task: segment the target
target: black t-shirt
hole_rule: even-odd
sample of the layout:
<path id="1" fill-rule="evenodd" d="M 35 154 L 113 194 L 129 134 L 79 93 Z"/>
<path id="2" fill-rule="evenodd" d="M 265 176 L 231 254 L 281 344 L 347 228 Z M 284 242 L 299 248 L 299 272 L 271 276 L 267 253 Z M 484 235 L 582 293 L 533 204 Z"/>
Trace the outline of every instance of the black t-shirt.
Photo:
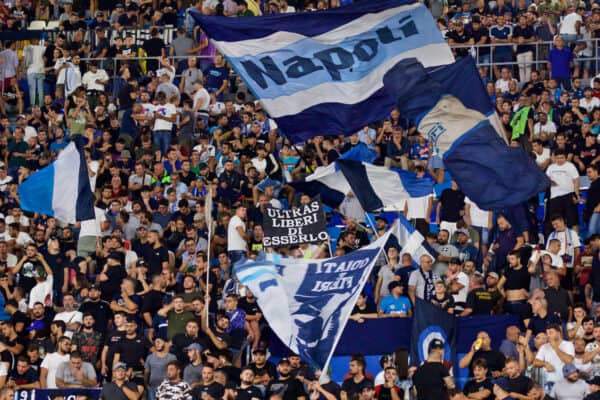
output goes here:
<path id="1" fill-rule="evenodd" d="M 427 362 L 427 361 L 418 367 L 413 376 L 413 383 L 417 391 L 417 400 L 424 400 L 441 399 L 446 398 L 446 387 L 444 381 L 445 377 L 449 376 L 448 370 L 444 367 L 442 363 L 436 362 Z"/>
<path id="2" fill-rule="evenodd" d="M 459 221 L 463 217 L 459 214 L 464 207 L 464 194 L 459 190 L 445 189 L 442 193 L 440 199 L 442 205 L 440 213 L 440 217 L 441 221 L 451 222 L 455 222 Z"/>
<path id="3" fill-rule="evenodd" d="M 256 301 L 249 302 L 246 298 L 241 298 L 238 303 L 238 308 L 242 309 L 245 313 L 247 315 L 253 316 L 259 313 L 261 313 L 261 311 Z"/>
<path id="4" fill-rule="evenodd" d="M 489 44 L 490 41 L 489 34 L 488 30 L 480 28 L 481 29 L 475 30 L 471 30 L 471 33 L 475 43 L 478 43 L 482 38 L 486 38 L 483 44 Z M 480 47 L 479 50 L 478 54 L 481 55 L 485 55 L 489 54 L 489 47 Z"/>
<path id="5" fill-rule="evenodd" d="M 202 394 L 205 393 L 212 397 L 214 399 L 221 399 L 224 394 L 224 389 L 223 385 L 222 385 L 217 382 L 213 382 L 207 385 L 203 384 L 198 385 L 193 389 L 192 394 L 193 399 L 198 400 L 202 399 Z"/>
<path id="6" fill-rule="evenodd" d="M 264 399 L 262 393 L 258 387 L 252 385 L 246 388 L 239 388 L 237 391 L 237 400 L 250 400 L 254 398 L 260 399 Z"/>
<path id="7" fill-rule="evenodd" d="M 508 268 L 505 273 L 506 279 L 504 286 L 504 290 L 515 290 L 524 289 L 529 291 L 530 285 L 531 276 L 528 271 L 526 267 L 521 267 L 520 269 L 516 270 L 512 268 Z"/>
<path id="8" fill-rule="evenodd" d="M 533 385 L 533 381 L 529 378 L 522 375 L 518 377 L 513 379 L 508 378 L 508 392 L 512 392 L 517 393 L 522 395 L 526 395 L 532 389 Z"/>
<path id="9" fill-rule="evenodd" d="M 270 383 L 267 389 L 267 398 L 269 398 L 275 394 L 279 395 L 285 400 L 297 400 L 298 397 L 306 396 L 304 388 L 301 382 L 294 378 L 283 379 L 279 378 L 278 380 L 275 380 Z"/>
<path id="10" fill-rule="evenodd" d="M 483 288 L 478 288 L 480 289 L 471 290 L 467 296 L 466 307 L 472 309 L 472 315 L 490 315 L 494 306 L 492 294 Z"/>
<path id="11" fill-rule="evenodd" d="M 502 353 L 498 351 L 493 349 L 485 351 L 480 349 L 473 354 L 472 360 L 469 366 L 469 376 L 473 376 L 472 367 L 474 361 L 478 359 L 483 359 L 486 361 L 488 369 L 488 375 L 491 376 L 493 371 L 502 371 L 505 365 L 505 357 Z"/>
<path id="12" fill-rule="evenodd" d="M 446 34 L 446 38 L 453 41 L 457 44 L 463 44 L 467 42 L 472 39 L 471 33 L 463 29 L 463 33 L 458 33 L 456 30 L 450 31 Z M 458 48 L 454 49 L 458 57 L 463 57 L 468 55 L 469 48 L 465 47 L 463 48 Z"/>
<path id="13" fill-rule="evenodd" d="M 146 53 L 148 57 L 160 57 L 162 54 L 162 50 L 165 46 L 164 41 L 159 38 L 150 38 L 144 42 L 142 48 Z"/>
<path id="14" fill-rule="evenodd" d="M 600 153 L 600 146 L 595 143 L 590 146 L 585 146 L 580 149 L 577 154 L 579 158 L 585 166 L 586 168 L 591 165 L 591 163 Z"/>
<path id="15" fill-rule="evenodd" d="M 94 329 L 99 332 L 103 335 L 105 335 L 108 328 L 109 321 L 112 319 L 112 311 L 109 304 L 106 301 L 100 300 L 98 301 L 86 301 L 80 306 L 79 311 L 83 314 L 90 312 L 94 317 L 95 322 L 94 325 Z"/>
<path id="16" fill-rule="evenodd" d="M 554 314 L 566 322 L 569 312 L 569 307 L 571 303 L 568 291 L 561 287 L 557 288 L 559 289 L 549 287 L 544 290 L 544 291 L 548 306 L 547 305 L 547 310 L 549 314 Z"/>
<path id="17" fill-rule="evenodd" d="M 512 37 L 515 39 L 519 37 L 523 37 L 525 39 L 530 39 L 534 37 L 535 33 L 533 27 L 529 26 L 522 28 L 518 25 L 513 28 Z M 517 54 L 526 53 L 524 52 L 533 51 L 533 46 L 529 44 L 519 44 L 517 47 Z"/>
<path id="18" fill-rule="evenodd" d="M 369 386 L 373 387 L 373 381 L 365 377 L 359 382 L 355 382 L 353 378 L 351 377 L 345 380 L 344 379 L 341 389 L 343 391 L 347 394 L 350 399 L 351 394 L 360 394 L 362 390 L 365 386 Z"/>
<path id="19" fill-rule="evenodd" d="M 370 314 L 377 313 L 377 310 L 375 305 L 369 302 L 367 302 L 364 309 L 360 309 L 357 304 L 355 305 L 351 313 L 351 315 L 358 314 Z"/>
<path id="20" fill-rule="evenodd" d="M 161 273 L 162 269 L 162 264 L 164 261 L 168 261 L 168 251 L 166 247 L 162 246 L 155 248 L 152 245 L 148 244 L 144 247 L 143 253 L 143 257 L 148 265 L 148 276 L 152 276 Z"/>
<path id="21" fill-rule="evenodd" d="M 123 280 L 127 275 L 125 268 L 121 265 L 108 267 L 106 274 L 109 280 L 100 283 L 101 292 L 101 299 L 108 301 L 112 301 L 112 300 L 116 294 L 120 293 L 120 286 Z"/>
<path id="22" fill-rule="evenodd" d="M 270 361 L 266 361 L 265 365 L 263 367 L 259 367 L 254 363 L 249 364 L 249 367 L 254 371 L 255 375 L 257 375 L 262 374 L 265 369 L 267 373 L 270 377 L 274 378 L 277 374 L 276 366 L 271 362 Z"/>
<path id="23" fill-rule="evenodd" d="M 375 387 L 375 391 L 376 399 L 381 400 L 390 400 L 392 399 L 391 388 L 384 387 L 384 385 L 379 385 Z M 393 390 L 395 390 L 398 395 L 399 398 L 402 399 L 404 398 L 404 392 L 400 387 L 396 386 L 395 386 Z"/>
<path id="24" fill-rule="evenodd" d="M 137 336 L 133 339 L 125 337 L 119 341 L 115 347 L 115 354 L 120 354 L 120 357 L 119 361 L 124 362 L 128 367 L 138 371 L 143 370 L 144 366 L 143 361 L 146 357 L 151 347 L 151 345 L 145 337 L 141 336 Z"/>
<path id="25" fill-rule="evenodd" d="M 486 389 L 490 391 L 490 395 L 483 400 L 494 400 L 493 390 L 493 386 L 492 382 L 488 379 L 486 379 L 481 382 L 476 382 L 474 379 L 467 382 L 462 392 L 467 396 L 471 394 L 480 392 Z"/>
<path id="26" fill-rule="evenodd" d="M 143 296 L 143 302 L 141 310 L 142 314 L 145 313 L 150 313 L 152 317 L 162 306 L 164 297 L 165 297 L 165 292 L 155 290 L 151 290 Z"/>

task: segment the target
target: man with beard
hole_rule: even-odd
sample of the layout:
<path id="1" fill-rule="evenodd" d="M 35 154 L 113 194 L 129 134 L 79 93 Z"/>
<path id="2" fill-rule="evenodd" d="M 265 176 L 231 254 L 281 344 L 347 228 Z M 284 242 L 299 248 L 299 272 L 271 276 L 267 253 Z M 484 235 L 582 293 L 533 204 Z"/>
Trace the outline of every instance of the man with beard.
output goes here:
<path id="1" fill-rule="evenodd" d="M 253 356 L 253 362 L 248 365 L 253 371 L 256 379 L 263 375 L 263 372 L 266 372 L 268 376 L 272 379 L 276 377 L 277 370 L 276 366 L 271 362 L 267 360 L 265 348 L 257 348 L 252 352 Z M 260 380 L 255 379 L 254 384 L 260 384 Z"/>
<path id="2" fill-rule="evenodd" d="M 279 360 L 278 366 L 279 378 L 270 382 L 267 391 L 267 398 L 271 398 L 271 396 L 280 396 L 282 400 L 305 400 L 307 397 L 301 382 L 291 376 L 291 366 L 290 362 L 286 357 Z M 342 399 L 345 400 L 344 395 L 342 395 Z"/>
<path id="3" fill-rule="evenodd" d="M 54 318 L 54 321 L 61 321 L 65 322 L 67 331 L 67 336 L 72 337 L 74 333 L 78 331 L 82 323 L 83 314 L 81 312 L 74 309 L 75 305 L 75 301 L 73 295 L 69 293 L 64 295 L 63 304 L 64 310 L 56 315 Z"/>
<path id="4" fill-rule="evenodd" d="M 183 349 L 186 351 L 189 362 L 184 368 L 183 373 L 183 380 L 191 385 L 192 389 L 201 382 L 202 374 L 202 361 L 201 352 L 203 349 L 201 345 L 197 343 L 193 343 Z"/>
<path id="5" fill-rule="evenodd" d="M 95 285 L 91 285 L 88 291 L 88 299 L 80 306 L 79 311 L 85 315 L 87 313 L 93 317 L 94 323 L 94 330 L 105 336 L 108 328 L 111 324 L 113 318 L 109 303 L 101 299 L 101 291 L 99 286 Z"/>
<path id="6" fill-rule="evenodd" d="M 58 340 L 56 352 L 47 354 L 41 365 L 40 372 L 40 379 L 41 387 L 45 389 L 57 389 L 56 380 L 56 373 L 59 366 L 70 359 L 70 353 L 71 341 L 68 337 L 64 336 Z"/>
<path id="7" fill-rule="evenodd" d="M 114 378 L 112 382 L 104 382 L 100 396 L 101 400 L 135 400 L 139 399 L 143 390 L 143 386 L 139 386 L 128 380 L 126 372 L 127 368 L 124 363 L 117 363 L 113 369 L 113 376 Z"/>
<path id="8" fill-rule="evenodd" d="M 125 362 L 129 369 L 129 375 L 132 376 L 132 380 L 137 383 L 143 382 L 144 362 L 145 358 L 151 347 L 151 345 L 146 338 L 138 333 L 138 324 L 135 318 L 131 317 L 127 317 L 125 336 L 117 344 L 115 348 L 115 354 L 113 363 L 121 362 Z"/>
<path id="9" fill-rule="evenodd" d="M 237 399 L 240 400 L 259 400 L 263 398 L 262 393 L 258 387 L 254 386 L 254 381 L 255 375 L 253 369 L 248 366 L 243 368 L 240 374 L 240 385 L 237 391 L 238 394 Z"/>
<path id="10" fill-rule="evenodd" d="M 146 359 L 144 369 L 144 379 L 145 385 L 148 391 L 148 398 L 152 399 L 156 398 L 156 394 L 158 387 L 167 377 L 168 364 L 172 361 L 176 361 L 177 360 L 175 356 L 169 352 L 169 348 L 164 338 L 160 336 L 156 336 L 154 340 L 154 350 Z"/>
<path id="11" fill-rule="evenodd" d="M 110 375 L 111 367 L 113 364 L 114 354 L 116 346 L 125 336 L 126 324 L 126 316 L 124 312 L 116 312 L 114 318 L 115 329 L 106 336 L 101 356 L 101 374 L 109 380 L 110 380 Z"/>
<path id="12" fill-rule="evenodd" d="M 579 379 L 579 373 L 576 367 L 571 363 L 569 363 L 564 365 L 562 369 L 563 379 L 556 382 L 551 391 L 550 396 L 558 400 L 565 400 L 577 398 L 577 399 L 581 399 L 589 394 L 589 388 L 587 383 L 583 380 Z"/>
<path id="13" fill-rule="evenodd" d="M 221 399 L 223 396 L 225 391 L 224 386 L 214 380 L 214 367 L 210 364 L 205 364 L 202 369 L 202 382 L 193 389 L 192 394 L 193 399 L 201 399 L 207 395 L 214 399 Z"/>
<path id="14" fill-rule="evenodd" d="M 176 355 L 178 360 L 184 362 L 188 361 L 189 352 L 188 350 L 192 344 L 199 344 L 200 351 L 208 346 L 205 340 L 199 336 L 199 323 L 195 320 L 189 320 L 185 326 L 185 333 L 176 334 L 172 339 L 171 344 L 172 342 L 171 350 Z"/>
<path id="15" fill-rule="evenodd" d="M 96 369 L 99 369 L 100 363 L 99 355 L 102 342 L 102 335 L 94 329 L 95 320 L 91 313 L 85 313 L 83 316 L 83 320 L 82 329 L 73 335 L 72 342 L 72 349 L 79 351 L 82 355 L 83 361 L 91 363 Z"/>
<path id="16" fill-rule="evenodd" d="M 197 397 L 192 396 L 191 389 L 188 383 L 182 380 L 180 376 L 181 370 L 181 364 L 177 361 L 170 361 L 167 366 L 167 377 L 159 386 L 156 393 L 156 399 L 188 400 Z M 129 400 L 132 398 L 128 396 Z"/>

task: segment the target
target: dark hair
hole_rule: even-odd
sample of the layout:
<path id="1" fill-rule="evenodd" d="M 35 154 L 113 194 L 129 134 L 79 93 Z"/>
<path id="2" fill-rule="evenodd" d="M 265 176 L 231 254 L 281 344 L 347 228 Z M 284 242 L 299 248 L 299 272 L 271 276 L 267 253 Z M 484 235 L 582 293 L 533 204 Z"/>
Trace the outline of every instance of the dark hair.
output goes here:
<path id="1" fill-rule="evenodd" d="M 474 369 L 477 367 L 482 367 L 480 368 L 486 369 L 488 368 L 486 359 L 481 358 L 479 358 L 473 361 L 472 369 Z"/>

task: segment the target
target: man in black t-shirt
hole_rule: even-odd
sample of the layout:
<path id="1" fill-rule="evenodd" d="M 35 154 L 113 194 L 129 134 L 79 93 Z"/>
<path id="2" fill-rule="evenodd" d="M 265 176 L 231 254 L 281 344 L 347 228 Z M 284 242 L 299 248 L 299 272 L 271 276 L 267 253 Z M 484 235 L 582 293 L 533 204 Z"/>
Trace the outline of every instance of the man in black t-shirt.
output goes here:
<path id="1" fill-rule="evenodd" d="M 144 361 L 152 346 L 145 336 L 138 334 L 138 324 L 136 320 L 133 316 L 128 316 L 126 324 L 125 335 L 117 344 L 115 348 L 115 354 L 113 363 L 124 362 L 132 372 L 131 376 L 133 381 L 137 383 L 143 382 L 144 365 Z"/>
<path id="2" fill-rule="evenodd" d="M 204 394 L 208 395 L 214 399 L 222 399 L 225 392 L 224 386 L 214 380 L 214 367 L 208 363 L 203 366 L 202 371 L 202 383 L 196 386 L 195 387 L 192 392 L 192 399 L 202 399 Z"/>
<path id="3" fill-rule="evenodd" d="M 451 188 L 445 189 L 442 193 L 439 200 L 436 211 L 437 222 L 440 224 L 440 229 L 446 229 L 452 234 L 456 229 L 456 222 L 462 219 L 461 212 L 464 208 L 464 203 L 465 195 L 459 190 L 458 186 L 454 180 L 452 179 Z"/>
<path id="4" fill-rule="evenodd" d="M 262 393 L 259 388 L 253 385 L 255 375 L 253 369 L 248 366 L 242 369 L 240 376 L 240 385 L 237 389 L 237 400 L 251 400 L 262 399 L 263 397 Z"/>
<path id="5" fill-rule="evenodd" d="M 438 339 L 433 339 L 429 345 L 428 358 L 423 364 L 419 366 L 413 375 L 413 383 L 417 393 L 417 400 L 443 399 L 447 397 L 447 388 L 454 388 L 454 383 L 449 374 L 448 369 L 443 365 L 444 349 L 444 344 L 442 340 Z"/>
<path id="6" fill-rule="evenodd" d="M 471 399 L 471 394 L 476 394 L 478 399 L 487 400 L 494 400 L 493 391 L 493 385 L 490 379 L 487 378 L 488 373 L 487 362 L 481 358 L 475 360 L 473 363 L 473 372 L 474 378 L 468 381 L 463 390 L 464 394 Z M 486 397 L 479 397 L 484 396 Z"/>
<path id="7" fill-rule="evenodd" d="M 291 366 L 290 361 L 286 358 L 282 358 L 279 362 L 277 367 L 279 375 L 279 379 L 271 381 L 267 389 L 267 399 L 274 395 L 278 395 L 284 400 L 303 400 L 307 398 L 303 385 L 299 380 L 291 376 Z"/>
<path id="8" fill-rule="evenodd" d="M 505 370 L 508 380 L 507 388 L 509 393 L 516 393 L 525 396 L 527 396 L 530 391 L 534 386 L 534 382 L 529 378 L 521 374 L 521 371 L 518 360 L 509 357 L 506 362 L 505 366 Z"/>
<path id="9" fill-rule="evenodd" d="M 465 30 L 462 21 L 458 20 L 453 20 L 454 30 L 449 31 L 446 35 L 447 40 L 449 45 L 470 45 L 474 44 L 473 38 L 470 32 Z M 454 50 L 457 57 L 464 57 L 469 55 L 469 47 L 462 47 L 460 48 L 455 48 Z"/>

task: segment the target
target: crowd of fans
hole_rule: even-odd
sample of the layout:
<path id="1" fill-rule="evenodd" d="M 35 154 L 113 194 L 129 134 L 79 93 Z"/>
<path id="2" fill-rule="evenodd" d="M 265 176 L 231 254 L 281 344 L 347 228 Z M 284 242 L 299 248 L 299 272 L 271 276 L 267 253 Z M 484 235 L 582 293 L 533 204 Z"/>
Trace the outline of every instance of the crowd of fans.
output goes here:
<path id="1" fill-rule="evenodd" d="M 348 136 L 328 134 L 292 147 L 189 15 L 190 8 L 206 14 L 238 16 L 317 10 L 346 5 L 347 1 L 238 0 L 144 1 L 0 0 L 0 34 L 24 32 L 34 19 L 59 20 L 59 30 L 45 39 L 4 41 L 0 61 L 0 400 L 11 399 L 15 390 L 56 389 L 100 390 L 102 399 L 338 399 L 600 399 L 600 301 L 600 80 L 596 78 L 596 32 L 600 32 L 600 5 L 549 0 L 469 2 L 434 0 L 426 2 L 457 57 L 477 57 L 483 82 L 499 114 L 509 144 L 526 149 L 552 181 L 539 214 L 540 198 L 496 213 L 482 210 L 445 177 L 435 150 L 396 109 L 387 118 Z M 379 154 L 374 164 L 409 169 L 447 185 L 440 193 L 402 202 L 396 206 L 426 238 L 435 255 L 414 260 L 391 240 L 351 315 L 355 324 L 374 318 L 410 318 L 417 296 L 458 317 L 512 313 L 520 323 L 507 328 L 501 348 L 493 348 L 485 326 L 473 341 L 471 350 L 450 366 L 443 341 L 431 341 L 426 363 L 408 370 L 401 354 L 382 356 L 380 366 L 366 365 L 363 355 L 352 356 L 345 382 L 333 382 L 295 355 L 269 362 L 271 333 L 253 294 L 236 281 L 231 265 L 264 251 L 262 222 L 265 207 L 292 208 L 311 199 L 288 185 L 331 163 L 355 146 L 365 146 Z M 53 160 L 76 136 L 85 137 L 90 182 L 96 196 L 96 219 L 72 225 L 20 209 L 18 184 Z M 353 195 L 327 217 L 344 223 L 338 239 L 328 243 L 272 249 L 289 257 L 318 258 L 343 255 L 366 245 L 392 226 L 382 215 L 370 222 Z M 455 376 L 459 369 L 469 369 L 470 380 L 459 391 Z M 168 25 L 178 32 L 166 43 Z M 144 41 L 133 30 L 149 30 Z M 206 197 L 211 196 L 213 208 L 205 211 Z"/>

